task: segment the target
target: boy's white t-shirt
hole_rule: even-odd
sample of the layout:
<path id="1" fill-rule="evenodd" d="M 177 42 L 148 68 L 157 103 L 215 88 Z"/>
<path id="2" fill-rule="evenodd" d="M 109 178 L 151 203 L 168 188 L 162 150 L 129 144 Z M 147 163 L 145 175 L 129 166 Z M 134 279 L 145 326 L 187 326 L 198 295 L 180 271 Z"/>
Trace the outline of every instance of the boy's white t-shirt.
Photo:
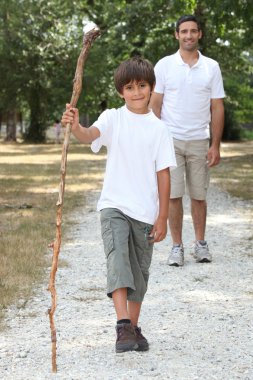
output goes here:
<path id="1" fill-rule="evenodd" d="M 103 145 L 107 147 L 107 162 L 103 187 L 97 207 L 98 211 L 104 208 L 117 208 L 130 217 L 149 224 L 154 224 L 158 213 L 158 193 L 156 172 L 169 167 L 176 167 L 176 162 L 172 137 L 168 131 L 164 123 L 154 115 L 152 111 L 146 114 L 137 114 L 128 110 L 126 106 L 116 109 L 112 109 L 104 111 L 93 125 L 99 129 L 101 136 L 90 145 L 93 152 L 97 153 Z"/>

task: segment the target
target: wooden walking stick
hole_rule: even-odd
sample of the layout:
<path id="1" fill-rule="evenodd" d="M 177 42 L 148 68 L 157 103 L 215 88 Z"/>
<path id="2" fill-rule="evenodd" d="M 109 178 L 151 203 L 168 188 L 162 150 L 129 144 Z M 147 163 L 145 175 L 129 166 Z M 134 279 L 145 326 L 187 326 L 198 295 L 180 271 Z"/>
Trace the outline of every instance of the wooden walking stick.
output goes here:
<path id="1" fill-rule="evenodd" d="M 71 130 L 69 122 L 66 127 L 66 128 L 62 150 L 61 167 L 60 174 L 61 172 L 58 200 L 56 204 L 57 208 L 56 223 L 56 237 L 53 243 L 49 245 L 53 248 L 52 264 L 48 289 L 51 293 L 51 308 L 48 309 L 51 333 L 52 351 L 52 372 L 57 372 L 56 355 L 56 341 L 57 343 L 56 330 L 54 320 L 54 313 L 56 309 L 56 297 L 55 278 L 58 265 L 58 259 L 60 250 L 62 233 L 61 231 L 62 219 L 62 211 L 64 194 L 67 158 L 67 155 Z M 100 29 L 96 27 L 84 34 L 83 42 L 83 46 L 77 62 L 77 66 L 73 83 L 73 88 L 72 97 L 70 103 L 71 107 L 76 107 L 77 102 L 82 89 L 82 80 L 84 64 L 85 61 L 92 43 L 100 34 Z"/>

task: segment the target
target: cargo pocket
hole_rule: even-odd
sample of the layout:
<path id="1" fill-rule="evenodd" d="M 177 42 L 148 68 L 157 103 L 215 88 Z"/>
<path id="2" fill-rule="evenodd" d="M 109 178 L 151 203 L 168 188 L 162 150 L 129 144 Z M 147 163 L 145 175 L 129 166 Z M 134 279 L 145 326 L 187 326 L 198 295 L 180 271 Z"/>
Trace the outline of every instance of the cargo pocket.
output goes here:
<path id="1" fill-rule="evenodd" d="M 147 249 L 151 249 L 149 248 L 153 247 L 153 237 L 150 237 L 150 234 L 152 230 L 153 226 L 151 225 L 146 225 L 144 228 L 144 248 Z"/>
<path id="2" fill-rule="evenodd" d="M 110 220 L 106 219 L 108 220 L 103 220 L 101 224 L 101 230 L 104 247 L 105 255 L 108 257 L 110 253 L 114 250 L 114 246 L 113 233 L 111 227 Z"/>

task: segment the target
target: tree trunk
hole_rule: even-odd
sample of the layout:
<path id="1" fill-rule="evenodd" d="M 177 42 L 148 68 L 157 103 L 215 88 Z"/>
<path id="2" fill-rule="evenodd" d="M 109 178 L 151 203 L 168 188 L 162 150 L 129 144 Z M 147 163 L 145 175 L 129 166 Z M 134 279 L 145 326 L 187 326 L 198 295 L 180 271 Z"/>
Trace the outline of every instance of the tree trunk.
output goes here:
<path id="1" fill-rule="evenodd" d="M 7 112 L 7 116 L 6 131 L 6 136 L 5 141 L 9 141 L 16 142 L 16 112 L 15 110 L 11 110 Z"/>
<path id="2" fill-rule="evenodd" d="M 45 113 L 46 115 L 45 107 L 42 106 L 42 89 L 40 92 L 40 88 L 35 88 L 37 89 L 32 89 L 29 103 L 30 109 L 30 124 L 27 132 L 25 135 L 25 139 L 27 142 L 40 143 L 44 143 L 46 140 L 46 124 Z"/>

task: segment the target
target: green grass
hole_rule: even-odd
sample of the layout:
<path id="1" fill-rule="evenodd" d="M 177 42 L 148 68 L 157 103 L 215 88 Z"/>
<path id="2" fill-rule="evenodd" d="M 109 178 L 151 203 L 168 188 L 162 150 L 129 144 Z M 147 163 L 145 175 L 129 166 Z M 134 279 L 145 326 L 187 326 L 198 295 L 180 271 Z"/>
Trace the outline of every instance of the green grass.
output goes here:
<path id="1" fill-rule="evenodd" d="M 253 141 L 236 143 L 234 142 L 228 143 L 223 143 L 221 149 L 221 157 L 222 155 L 221 163 L 217 166 L 211 169 L 211 174 L 212 182 L 219 186 L 222 190 L 229 192 L 233 196 L 246 200 L 253 200 Z"/>
<path id="2" fill-rule="evenodd" d="M 241 134 L 242 139 L 248 140 L 252 141 L 253 139 L 253 130 L 248 130 L 244 129 Z"/>
<path id="3" fill-rule="evenodd" d="M 31 295 L 37 283 L 41 282 L 45 275 L 45 268 L 51 265 L 52 252 L 47 245 L 55 239 L 56 202 L 58 198 L 58 192 L 60 176 L 61 146 L 51 144 L 43 145 L 1 144 L 0 163 L 0 244 L 1 248 L 0 263 L 0 320 L 8 306 L 21 298 L 27 300 Z M 85 194 L 102 187 L 102 175 L 104 167 L 104 154 L 96 155 L 92 154 L 88 146 L 72 143 L 69 148 L 65 192 L 64 199 L 62 228 L 64 241 L 65 232 L 69 226 L 68 219 L 73 210 L 85 206 Z M 59 265 L 65 265 L 64 262 L 59 261 Z"/>

